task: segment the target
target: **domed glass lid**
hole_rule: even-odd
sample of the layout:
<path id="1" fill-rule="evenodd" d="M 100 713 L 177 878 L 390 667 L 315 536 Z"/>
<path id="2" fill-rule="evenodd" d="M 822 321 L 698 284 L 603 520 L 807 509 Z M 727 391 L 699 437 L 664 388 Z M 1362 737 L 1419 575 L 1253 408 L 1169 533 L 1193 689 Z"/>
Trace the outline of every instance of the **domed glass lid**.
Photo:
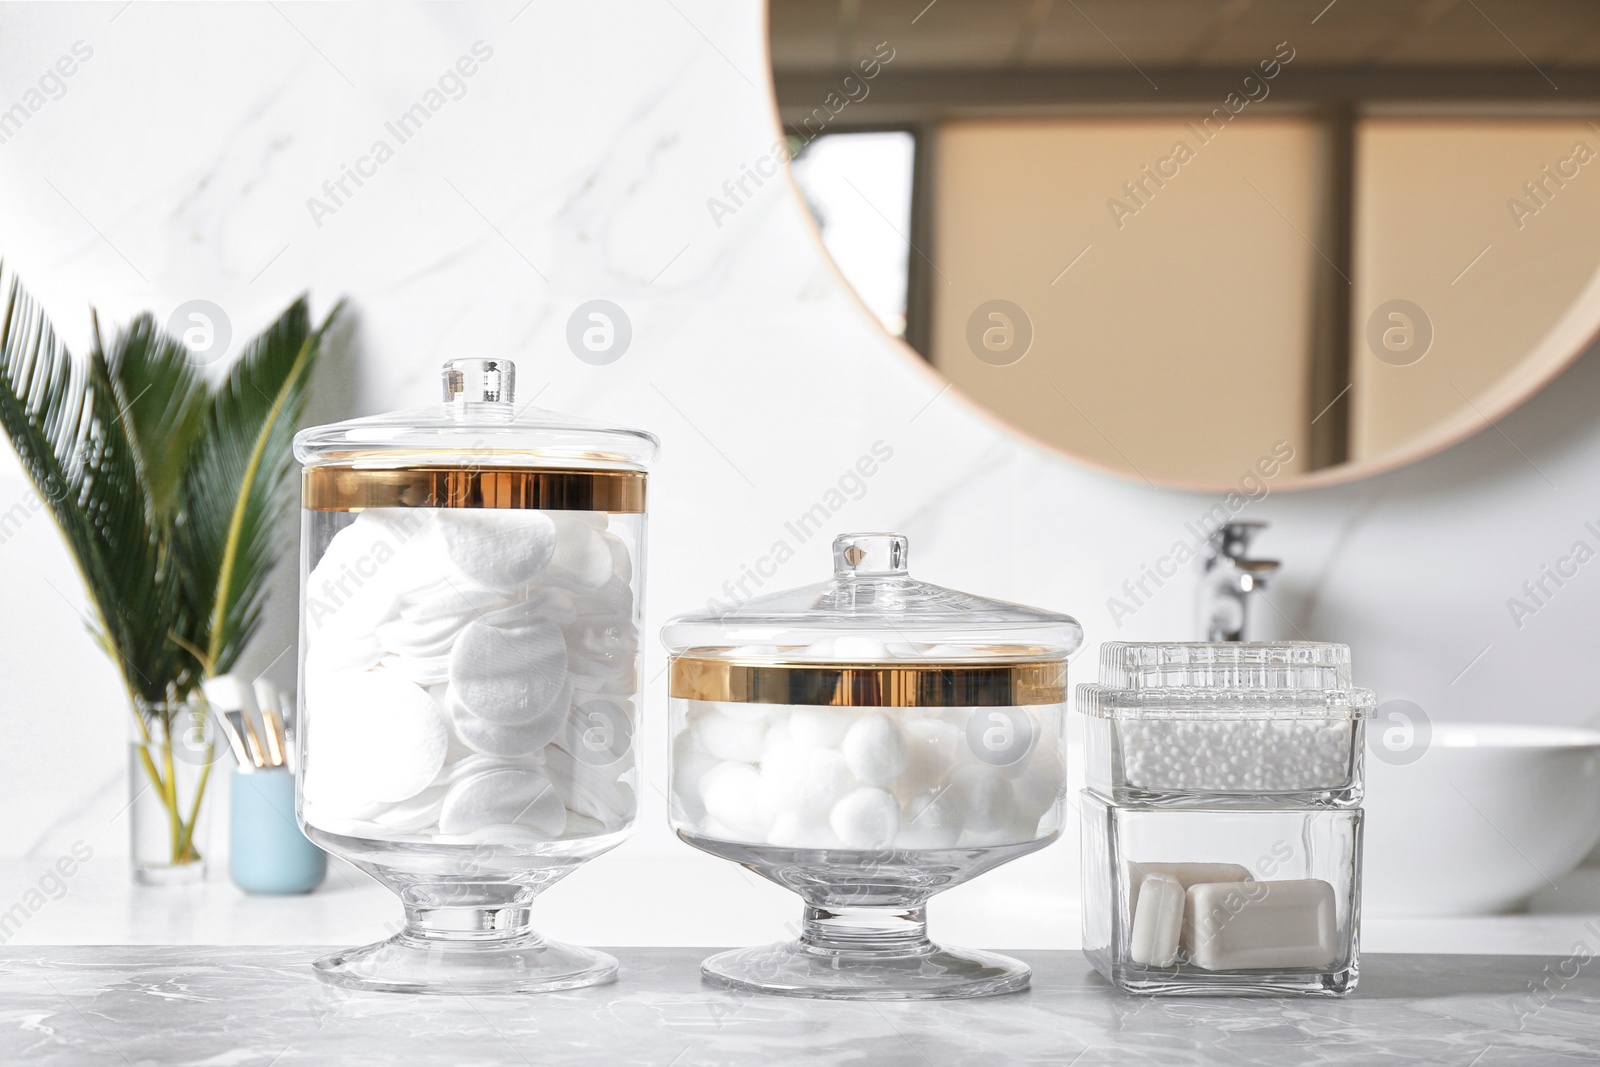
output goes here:
<path id="1" fill-rule="evenodd" d="M 947 664 L 958 667 L 1029 661 L 1062 661 L 1082 643 L 1082 629 L 1071 616 L 971 595 L 914 579 L 908 572 L 908 538 L 894 533 L 841 534 L 833 543 L 834 577 L 827 582 L 753 598 L 720 611 L 678 617 L 663 629 L 663 640 L 674 656 L 761 663 L 773 662 L 869 666 L 883 664 Z"/>
<path id="2" fill-rule="evenodd" d="M 398 467 L 579 469 L 584 470 L 642 470 L 653 458 L 659 443 L 652 434 L 550 411 L 515 401 L 515 363 L 496 359 L 458 359 L 443 364 L 444 403 L 304 429 L 294 437 L 296 459 L 306 466 L 335 465 L 348 468 L 391 469 Z"/>

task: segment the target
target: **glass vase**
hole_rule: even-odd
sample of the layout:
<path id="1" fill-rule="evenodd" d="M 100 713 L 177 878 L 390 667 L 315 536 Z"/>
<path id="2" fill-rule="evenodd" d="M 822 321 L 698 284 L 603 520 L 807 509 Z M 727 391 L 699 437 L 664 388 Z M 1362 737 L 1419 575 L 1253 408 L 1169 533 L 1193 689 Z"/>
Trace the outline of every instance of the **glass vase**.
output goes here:
<path id="1" fill-rule="evenodd" d="M 146 885 L 183 885 L 204 881 L 207 819 L 206 791 L 217 752 L 204 703 L 185 701 L 181 702 L 141 702 L 135 709 L 135 733 L 130 745 L 130 855 L 135 883 Z"/>

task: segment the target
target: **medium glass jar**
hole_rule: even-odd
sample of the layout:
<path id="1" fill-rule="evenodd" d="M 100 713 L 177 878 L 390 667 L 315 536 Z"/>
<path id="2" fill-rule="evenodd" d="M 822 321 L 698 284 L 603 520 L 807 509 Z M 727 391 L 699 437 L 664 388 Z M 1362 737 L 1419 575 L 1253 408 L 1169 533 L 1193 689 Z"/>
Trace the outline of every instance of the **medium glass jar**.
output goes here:
<path id="1" fill-rule="evenodd" d="M 611 956 L 544 940 L 529 924 L 530 903 L 539 892 L 621 841 L 634 821 L 639 785 L 632 740 L 639 703 L 639 650 L 647 464 L 657 445 L 649 434 L 578 420 L 514 404 L 514 365 L 502 360 L 456 360 L 445 364 L 443 405 L 308 429 L 294 439 L 303 474 L 300 778 L 296 810 L 312 841 L 359 866 L 401 897 L 405 927 L 388 941 L 323 957 L 314 964 L 324 979 L 356 988 L 445 993 L 537 991 L 597 984 L 615 975 Z"/>
<path id="2" fill-rule="evenodd" d="M 894 534 L 848 534 L 835 539 L 833 581 L 754 599 L 724 613 L 678 618 L 663 630 L 671 656 L 671 824 L 684 842 L 752 869 L 803 897 L 806 917 L 798 940 L 721 954 L 704 962 L 703 974 L 722 985 L 779 994 L 846 999 L 916 999 L 983 996 L 1026 988 L 1030 970 L 1009 957 L 938 946 L 927 937 L 924 905 L 933 894 L 1049 844 L 1060 832 L 1065 784 L 1064 727 L 1067 655 L 1081 644 L 1081 627 L 1067 616 L 981 598 L 917 581 L 907 573 L 907 540 Z"/>
<path id="3" fill-rule="evenodd" d="M 1376 705 L 1373 691 L 1351 687 L 1349 649 L 1341 644 L 1293 643 L 1105 644 L 1102 648 L 1100 684 L 1079 686 L 1077 709 L 1085 717 L 1086 789 L 1081 796 L 1084 952 L 1118 989 L 1143 993 L 1340 995 L 1354 989 L 1358 976 L 1364 728 Z"/>

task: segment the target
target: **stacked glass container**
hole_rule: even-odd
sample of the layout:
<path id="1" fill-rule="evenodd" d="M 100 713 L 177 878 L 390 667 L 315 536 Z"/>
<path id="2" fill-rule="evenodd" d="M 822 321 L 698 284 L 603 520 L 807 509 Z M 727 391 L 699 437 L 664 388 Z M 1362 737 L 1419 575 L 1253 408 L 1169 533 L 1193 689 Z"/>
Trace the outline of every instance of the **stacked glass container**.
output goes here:
<path id="1" fill-rule="evenodd" d="M 638 666 L 647 464 L 657 447 L 653 436 L 515 404 L 513 364 L 502 360 L 456 360 L 444 365 L 444 404 L 305 430 L 294 439 L 303 474 L 300 781 L 296 810 L 311 840 L 360 867 L 401 897 L 405 927 L 387 941 L 326 956 L 314 964 L 324 980 L 356 988 L 441 993 L 514 992 L 571 988 L 607 981 L 618 967 L 610 956 L 546 940 L 530 926 L 530 905 L 536 894 L 623 839 L 634 821 L 640 785 L 632 741 L 639 704 Z"/>
<path id="2" fill-rule="evenodd" d="M 797 940 L 722 954 L 704 962 L 704 975 L 726 986 L 804 997 L 895 999 L 973 997 L 1025 989 L 1029 968 L 1004 956 L 938 946 L 927 938 L 924 904 L 936 893 L 1051 843 L 1060 833 L 1065 782 L 1066 657 L 1081 643 L 1081 628 L 1068 616 L 977 597 L 915 580 L 907 572 L 907 539 L 893 534 L 850 534 L 835 539 L 833 581 L 749 600 L 728 611 L 676 619 L 663 632 L 671 657 L 671 822 L 688 844 L 747 867 L 802 896 L 807 909 Z"/>
<path id="3" fill-rule="evenodd" d="M 1077 707 L 1085 720 L 1087 788 L 1081 793 L 1084 951 L 1096 968 L 1121 990 L 1143 993 L 1341 995 L 1354 988 L 1358 975 L 1364 727 L 1376 704 L 1372 691 L 1351 687 L 1349 648 L 1341 644 L 1281 643 L 1106 644 L 1102 647 L 1100 683 L 1079 686 Z"/>

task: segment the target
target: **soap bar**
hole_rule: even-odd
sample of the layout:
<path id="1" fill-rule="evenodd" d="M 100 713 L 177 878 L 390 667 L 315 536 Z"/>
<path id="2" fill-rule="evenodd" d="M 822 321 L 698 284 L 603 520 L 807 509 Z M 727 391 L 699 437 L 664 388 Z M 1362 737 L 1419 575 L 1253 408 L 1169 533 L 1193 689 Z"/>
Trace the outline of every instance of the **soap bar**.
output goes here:
<path id="1" fill-rule="evenodd" d="M 1335 891 L 1330 883 L 1317 879 L 1279 881 L 1210 883 L 1195 884 L 1188 889 L 1182 943 L 1190 964 L 1200 969 L 1216 971 L 1258 968 L 1316 968 L 1330 966 L 1337 956 Z"/>
<path id="2" fill-rule="evenodd" d="M 1185 887 L 1172 875 L 1156 873 L 1144 877 L 1137 891 L 1130 942 L 1129 957 L 1133 963 L 1146 966 L 1167 967 L 1175 963 L 1178 955 L 1185 904 Z"/>
<path id="3" fill-rule="evenodd" d="M 1252 880 L 1250 872 L 1242 865 L 1227 863 L 1130 863 L 1130 882 L 1136 899 L 1142 879 L 1158 874 L 1169 876 L 1177 880 L 1184 890 L 1201 883 L 1247 882 Z"/>

